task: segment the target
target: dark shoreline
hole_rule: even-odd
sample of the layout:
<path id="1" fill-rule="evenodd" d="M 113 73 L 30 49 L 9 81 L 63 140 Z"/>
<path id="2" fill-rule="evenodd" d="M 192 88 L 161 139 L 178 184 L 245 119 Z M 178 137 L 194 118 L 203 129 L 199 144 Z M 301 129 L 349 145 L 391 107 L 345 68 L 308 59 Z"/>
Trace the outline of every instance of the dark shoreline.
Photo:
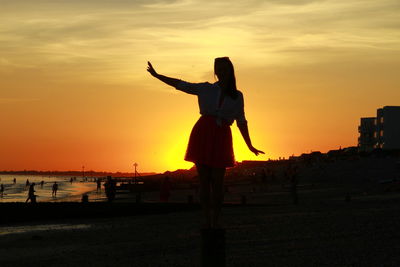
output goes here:
<path id="1" fill-rule="evenodd" d="M 0 218 L 0 225 L 15 223 L 56 220 L 65 219 L 100 218 L 106 218 L 154 214 L 165 214 L 175 212 L 182 212 L 200 210 L 200 204 L 176 203 L 119 203 L 97 202 L 82 203 L 76 202 L 43 202 L 34 204 L 26 203 L 0 203 L 0 211 L 2 215 Z"/>

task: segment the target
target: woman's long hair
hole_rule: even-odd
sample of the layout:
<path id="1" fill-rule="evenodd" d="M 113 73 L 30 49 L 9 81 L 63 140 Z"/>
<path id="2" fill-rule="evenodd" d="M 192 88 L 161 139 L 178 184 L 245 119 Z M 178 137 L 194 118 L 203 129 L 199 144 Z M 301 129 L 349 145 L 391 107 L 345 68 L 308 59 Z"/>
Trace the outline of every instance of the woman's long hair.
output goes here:
<path id="1" fill-rule="evenodd" d="M 218 64 L 226 64 L 228 67 L 230 71 L 230 74 L 227 81 L 227 92 L 230 97 L 234 99 L 236 99 L 237 95 L 236 79 L 235 77 L 234 68 L 232 63 L 229 58 L 230 57 L 218 57 L 220 58 L 215 58 L 214 65 L 214 75 L 216 75 L 215 71 Z"/>

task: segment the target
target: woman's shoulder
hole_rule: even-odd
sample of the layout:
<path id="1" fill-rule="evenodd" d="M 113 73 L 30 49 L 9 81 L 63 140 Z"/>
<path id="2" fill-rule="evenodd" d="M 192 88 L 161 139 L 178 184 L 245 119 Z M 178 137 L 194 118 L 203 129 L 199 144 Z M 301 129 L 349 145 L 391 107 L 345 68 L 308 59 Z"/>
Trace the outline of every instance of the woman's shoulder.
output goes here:
<path id="1" fill-rule="evenodd" d="M 237 95 L 236 100 L 241 101 L 243 101 L 243 93 L 239 90 L 237 90 Z"/>

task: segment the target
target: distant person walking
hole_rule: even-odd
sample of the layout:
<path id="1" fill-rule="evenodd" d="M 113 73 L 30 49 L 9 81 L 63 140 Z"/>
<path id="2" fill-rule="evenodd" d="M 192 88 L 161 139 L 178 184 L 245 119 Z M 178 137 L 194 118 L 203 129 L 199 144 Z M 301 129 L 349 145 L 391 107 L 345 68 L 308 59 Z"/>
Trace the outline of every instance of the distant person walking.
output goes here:
<path id="1" fill-rule="evenodd" d="M 149 61 L 147 71 L 154 77 L 167 84 L 183 92 L 197 96 L 200 110 L 201 117 L 194 126 L 191 133 L 186 153 L 185 160 L 195 163 L 200 182 L 200 197 L 206 220 L 204 227 L 209 228 L 218 228 L 220 211 L 222 206 L 224 189 L 223 183 L 226 167 L 233 167 L 235 163 L 230 125 L 236 120 L 239 129 L 249 149 L 256 155 L 263 152 L 257 149 L 252 145 L 245 116 L 243 94 L 236 87 L 236 82 L 233 64 L 228 57 L 216 58 L 214 62 L 214 74 L 219 80 L 212 84 L 207 82 L 203 83 L 190 83 L 177 79 L 158 74 Z"/>
<path id="2" fill-rule="evenodd" d="M 27 179 L 26 182 L 26 187 L 29 187 L 30 185 L 29 179 Z"/>
<path id="3" fill-rule="evenodd" d="M 27 203 L 30 199 L 31 203 L 36 203 L 36 195 L 34 194 L 35 192 L 34 188 L 35 184 L 36 183 L 31 183 L 29 187 L 28 197 L 25 203 Z"/>
<path id="4" fill-rule="evenodd" d="M 98 177 L 96 182 L 97 186 L 97 192 L 99 192 L 100 191 L 101 193 L 101 179 L 99 178 Z"/>
<path id="5" fill-rule="evenodd" d="M 15 186 L 16 182 L 16 178 L 13 179 L 13 183 Z"/>
<path id="6" fill-rule="evenodd" d="M 2 183 L 0 186 L 0 197 L 3 198 L 4 192 L 5 188 L 4 190 L 4 186 Z"/>
<path id="7" fill-rule="evenodd" d="M 115 180 L 113 180 L 111 176 L 108 176 L 107 179 L 108 180 L 104 183 L 105 191 L 108 201 L 111 202 L 115 199 L 116 189 L 116 184 Z"/>
<path id="8" fill-rule="evenodd" d="M 57 182 L 54 182 L 53 186 L 52 187 L 52 197 L 56 197 L 57 196 L 58 186 Z"/>

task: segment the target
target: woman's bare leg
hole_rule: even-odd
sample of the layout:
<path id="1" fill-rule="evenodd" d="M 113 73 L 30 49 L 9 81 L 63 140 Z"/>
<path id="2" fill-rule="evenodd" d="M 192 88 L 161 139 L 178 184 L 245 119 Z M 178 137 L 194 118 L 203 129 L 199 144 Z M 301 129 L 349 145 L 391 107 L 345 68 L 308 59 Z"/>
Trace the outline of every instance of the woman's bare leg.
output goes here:
<path id="1" fill-rule="evenodd" d="M 223 184 L 225 172 L 226 168 L 212 168 L 211 171 L 211 190 L 212 194 L 211 199 L 212 202 L 211 225 L 214 229 L 220 227 L 219 221 L 219 217 L 221 212 L 222 205 L 224 200 L 224 184 Z"/>
<path id="2" fill-rule="evenodd" d="M 203 212 L 205 216 L 206 221 L 204 227 L 206 228 L 210 228 L 211 226 L 212 219 L 211 218 L 211 204 L 212 206 L 211 199 L 211 168 L 205 165 L 200 164 L 196 164 L 196 166 L 199 178 L 200 190 L 200 200 Z"/>

